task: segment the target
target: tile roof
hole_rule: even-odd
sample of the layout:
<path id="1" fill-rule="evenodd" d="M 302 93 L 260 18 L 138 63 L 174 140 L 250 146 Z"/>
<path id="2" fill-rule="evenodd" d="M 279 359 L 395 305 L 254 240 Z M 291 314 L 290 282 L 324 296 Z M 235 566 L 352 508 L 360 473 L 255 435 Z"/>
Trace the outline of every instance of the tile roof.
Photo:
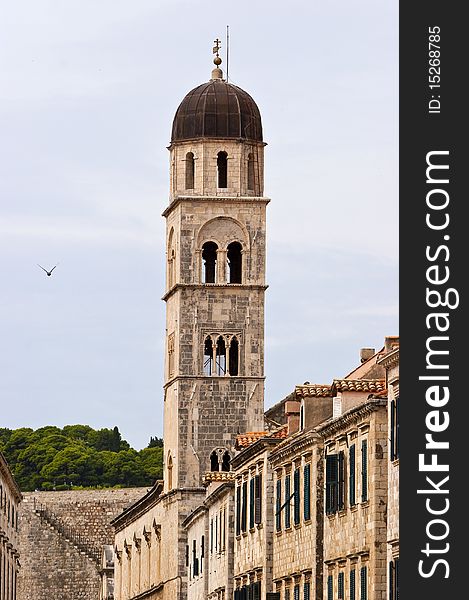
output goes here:
<path id="1" fill-rule="evenodd" d="M 214 471 L 210 472 L 207 472 L 204 474 L 202 479 L 204 484 L 208 484 L 211 482 L 222 482 L 231 481 L 234 477 L 234 473 L 226 471 Z"/>
<path id="2" fill-rule="evenodd" d="M 295 393 L 296 397 L 304 398 L 305 397 L 331 397 L 333 394 L 331 385 L 313 384 L 306 384 L 302 385 L 295 386 Z"/>
<path id="3" fill-rule="evenodd" d="M 258 440 L 262 438 L 274 438 L 283 439 L 287 437 L 288 433 L 288 426 L 285 424 L 271 431 L 263 431 L 249 432 L 242 434 L 237 435 L 235 444 L 235 448 L 239 450 L 248 447 L 254 443 Z"/>
<path id="4" fill-rule="evenodd" d="M 343 392 L 346 391 L 369 392 L 380 392 L 386 389 L 386 384 L 384 379 L 335 379 L 333 382 L 333 388 L 337 391 Z"/>

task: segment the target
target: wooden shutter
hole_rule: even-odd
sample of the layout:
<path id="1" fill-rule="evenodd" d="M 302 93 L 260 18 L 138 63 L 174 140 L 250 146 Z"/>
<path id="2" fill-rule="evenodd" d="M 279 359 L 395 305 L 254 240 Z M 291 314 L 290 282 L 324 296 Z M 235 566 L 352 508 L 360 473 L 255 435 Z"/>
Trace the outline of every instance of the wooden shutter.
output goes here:
<path id="1" fill-rule="evenodd" d="M 255 523 L 257 524 L 261 523 L 262 519 L 262 475 L 260 474 L 255 476 Z"/>
<path id="2" fill-rule="evenodd" d="M 332 575 L 328 575 L 327 582 L 327 600 L 333 600 L 333 577 Z"/>
<path id="3" fill-rule="evenodd" d="M 390 404 L 390 460 L 393 461 L 395 457 L 395 403 L 394 398 Z"/>
<path id="4" fill-rule="evenodd" d="M 310 582 L 308 581 L 304 583 L 304 600 L 310 600 Z"/>
<path id="5" fill-rule="evenodd" d="M 338 454 L 330 454 L 326 456 L 326 514 L 330 514 L 337 511 L 338 501 Z"/>
<path id="6" fill-rule="evenodd" d="M 290 511 L 291 481 L 291 477 L 289 473 L 285 478 L 285 528 L 290 528 Z"/>
<path id="7" fill-rule="evenodd" d="M 338 509 L 342 511 L 345 507 L 345 469 L 344 452 L 340 451 L 338 455 Z"/>
<path id="8" fill-rule="evenodd" d="M 258 581 L 253 584 L 252 585 L 253 592 L 252 596 L 252 600 L 260 600 L 261 596 L 261 583 L 262 582 Z"/>
<path id="9" fill-rule="evenodd" d="M 399 458 L 399 398 L 398 396 L 395 400 L 395 445 L 394 443 L 395 449 L 395 457 L 393 458 Z"/>
<path id="10" fill-rule="evenodd" d="M 282 501 L 281 503 L 282 495 L 282 484 L 281 479 L 277 479 L 276 486 L 276 530 L 279 531 L 281 530 L 281 511 Z"/>
<path id="11" fill-rule="evenodd" d="M 249 488 L 250 486 L 249 501 L 249 527 L 250 529 L 254 528 L 254 524 L 255 520 L 254 518 L 255 496 L 255 479 L 251 478 L 249 484 L 250 482 Z"/>
<path id="12" fill-rule="evenodd" d="M 236 490 L 236 536 L 240 535 L 241 531 L 241 486 L 238 486 Z"/>
<path id="13" fill-rule="evenodd" d="M 395 600 L 394 593 L 394 565 L 393 561 L 389 561 L 389 574 L 388 578 L 389 582 L 389 600 Z"/>
<path id="14" fill-rule="evenodd" d="M 356 473 L 355 444 L 352 444 L 349 449 L 349 500 L 350 506 L 356 505 L 356 478 L 355 473 Z"/>
<path id="15" fill-rule="evenodd" d="M 361 477 L 361 482 L 362 488 L 361 493 L 362 503 L 368 499 L 367 486 L 368 488 L 368 474 L 367 470 L 368 466 L 367 445 L 367 440 L 362 440 L 361 451 L 362 472 Z"/>
<path id="16" fill-rule="evenodd" d="M 349 592 L 349 600 L 356 600 L 356 573 L 355 569 L 354 569 L 350 571 Z"/>
<path id="17" fill-rule="evenodd" d="M 247 490 L 247 481 L 244 481 L 242 485 L 242 496 L 241 519 L 241 530 L 242 532 L 246 532 L 247 522 L 247 497 L 248 493 Z"/>
<path id="18" fill-rule="evenodd" d="M 293 600 L 299 600 L 299 593 L 300 587 L 298 584 L 294 586 L 294 589 Z"/>
<path id="19" fill-rule="evenodd" d="M 360 600 L 367 600 L 367 567 L 365 566 L 361 568 L 360 573 Z"/>
<path id="20" fill-rule="evenodd" d="M 304 508 L 304 521 L 311 519 L 311 465 L 309 464 L 304 465 L 303 482 L 304 490 L 303 488 Z"/>
<path id="21" fill-rule="evenodd" d="M 344 600 L 344 574 L 343 572 L 339 572 L 338 577 L 338 599 L 340 600 Z"/>
<path id="22" fill-rule="evenodd" d="M 300 470 L 298 467 L 294 472 L 294 522 L 297 526 L 300 522 Z"/>

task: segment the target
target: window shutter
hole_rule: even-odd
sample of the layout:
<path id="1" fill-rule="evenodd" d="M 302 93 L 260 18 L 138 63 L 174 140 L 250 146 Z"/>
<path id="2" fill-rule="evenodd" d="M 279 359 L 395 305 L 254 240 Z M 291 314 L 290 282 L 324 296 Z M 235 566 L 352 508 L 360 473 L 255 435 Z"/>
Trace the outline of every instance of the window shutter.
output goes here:
<path id="1" fill-rule="evenodd" d="M 186 545 L 186 553 L 185 557 L 186 567 L 190 566 L 189 565 L 189 545 Z"/>
<path id="2" fill-rule="evenodd" d="M 250 584 L 245 586 L 246 592 L 246 599 L 249 600 L 253 600 L 252 595 L 252 584 L 251 586 Z"/>
<path id="3" fill-rule="evenodd" d="M 367 440 L 362 440 L 361 450 L 362 454 L 362 476 L 361 480 L 362 488 L 361 492 L 362 502 L 367 500 L 368 496 L 367 492 L 368 480 L 367 468 L 368 464 L 367 449 Z"/>
<path id="4" fill-rule="evenodd" d="M 327 600 L 333 600 L 333 577 L 332 575 L 328 575 L 327 584 Z"/>
<path id="5" fill-rule="evenodd" d="M 247 481 L 244 481 L 242 487 L 242 497 L 241 520 L 241 530 L 242 532 L 246 532 L 247 522 Z"/>
<path id="6" fill-rule="evenodd" d="M 349 597 L 350 595 L 350 600 L 356 600 L 356 573 L 355 569 L 354 569 L 350 571 L 350 580 L 349 584 L 350 588 L 350 592 Z"/>
<path id="7" fill-rule="evenodd" d="M 344 600 L 344 574 L 343 572 L 339 572 L 338 577 L 338 599 L 340 600 Z"/>
<path id="8" fill-rule="evenodd" d="M 312 465 L 308 464 L 304 466 L 303 480 L 304 479 L 303 483 L 304 487 L 304 521 L 311 519 L 311 481 L 310 483 L 311 475 L 310 477 L 311 470 L 311 466 Z"/>
<path id="9" fill-rule="evenodd" d="M 294 472 L 294 522 L 297 526 L 300 522 L 300 470 L 298 467 Z"/>
<path id="10" fill-rule="evenodd" d="M 360 600 L 367 600 L 367 567 L 365 566 L 361 568 L 360 573 Z"/>
<path id="11" fill-rule="evenodd" d="M 390 460 L 393 461 L 395 457 L 395 404 L 395 400 L 393 399 L 390 404 Z"/>
<path id="12" fill-rule="evenodd" d="M 394 595 L 394 566 L 393 561 L 389 561 L 389 577 L 388 575 L 389 582 L 389 600 L 395 600 Z"/>
<path id="13" fill-rule="evenodd" d="M 395 576 L 394 578 L 395 598 L 395 600 L 399 600 L 399 559 L 396 559 L 394 565 Z"/>
<path id="14" fill-rule="evenodd" d="M 251 478 L 249 484 L 250 482 L 250 491 L 249 498 L 250 502 L 249 513 L 249 527 L 250 529 L 254 528 L 254 523 L 255 519 L 254 518 L 255 496 L 255 479 Z"/>
<path id="15" fill-rule="evenodd" d="M 330 454 L 326 456 L 326 514 L 330 514 L 337 511 L 338 497 L 338 454 Z"/>
<path id="16" fill-rule="evenodd" d="M 261 583 L 262 582 L 258 581 L 253 584 L 252 583 L 253 593 L 253 600 L 260 600 L 261 594 Z"/>
<path id="17" fill-rule="evenodd" d="M 308 581 L 304 583 L 304 600 L 310 600 L 310 582 Z"/>
<path id="18" fill-rule="evenodd" d="M 399 398 L 398 396 L 395 400 L 395 458 L 399 458 Z"/>
<path id="19" fill-rule="evenodd" d="M 290 507 L 291 485 L 291 477 L 289 473 L 285 478 L 285 528 L 290 528 Z"/>
<path id="20" fill-rule="evenodd" d="M 236 536 L 240 535 L 241 531 L 241 488 L 239 485 L 236 490 Z"/>
<path id="21" fill-rule="evenodd" d="M 294 594 L 293 596 L 294 600 L 299 600 L 299 592 L 300 588 L 298 584 L 294 586 Z"/>
<path id="22" fill-rule="evenodd" d="M 276 486 L 276 530 L 279 531 L 281 530 L 281 509 L 282 501 L 281 503 L 282 493 L 282 484 L 281 479 L 277 479 Z"/>
<path id="23" fill-rule="evenodd" d="M 338 509 L 342 511 L 345 507 L 345 469 L 344 452 L 340 450 L 338 457 Z"/>
<path id="24" fill-rule="evenodd" d="M 262 519 L 262 475 L 260 474 L 255 476 L 255 523 L 257 524 L 261 523 Z"/>
<path id="25" fill-rule="evenodd" d="M 201 558 L 204 558 L 204 551 L 205 541 L 205 537 L 206 536 L 202 535 L 201 540 Z"/>
<path id="26" fill-rule="evenodd" d="M 350 506 L 356 505 L 356 491 L 355 474 L 356 470 L 355 453 L 355 444 L 352 444 L 349 449 L 349 498 Z"/>
<path id="27" fill-rule="evenodd" d="M 236 588 L 234 591 L 234 600 L 240 600 L 240 592 L 239 588 Z"/>

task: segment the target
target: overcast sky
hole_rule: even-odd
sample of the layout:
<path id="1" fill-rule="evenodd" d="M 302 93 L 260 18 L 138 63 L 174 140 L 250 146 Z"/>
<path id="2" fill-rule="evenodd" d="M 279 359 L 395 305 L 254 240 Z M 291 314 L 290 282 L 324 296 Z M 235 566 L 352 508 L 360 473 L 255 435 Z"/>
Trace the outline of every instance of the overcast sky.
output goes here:
<path id="1" fill-rule="evenodd" d="M 165 326 L 164 283 L 164 220 L 160 215 L 168 203 L 169 143 L 173 116 L 185 93 L 210 78 L 213 40 L 221 37 L 224 58 L 226 25 L 230 26 L 230 80 L 252 94 L 262 113 L 266 149 L 265 194 L 272 200 L 268 207 L 266 322 L 266 408 L 272 405 L 305 381 L 327 383 L 350 372 L 358 363 L 360 347 L 382 347 L 385 335 L 398 335 L 398 4 L 397 0 L 247 1 L 228 2 L 163 0 L 8 0 L 1 7 L 0 32 L 0 427 L 88 424 L 96 428 L 118 426 L 124 438 L 138 449 L 147 445 L 150 436 L 162 436 L 163 339 Z M 36 264 L 49 268 L 59 263 L 50 278 Z"/>

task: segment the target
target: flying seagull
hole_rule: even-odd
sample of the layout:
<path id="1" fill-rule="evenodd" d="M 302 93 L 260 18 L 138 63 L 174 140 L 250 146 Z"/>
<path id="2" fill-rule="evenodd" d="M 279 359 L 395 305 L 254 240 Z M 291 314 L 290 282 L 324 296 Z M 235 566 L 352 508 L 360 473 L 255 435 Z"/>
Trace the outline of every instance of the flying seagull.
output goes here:
<path id="1" fill-rule="evenodd" d="M 56 267 L 58 265 L 56 265 L 49 271 L 40 265 L 38 264 L 39 267 L 46 272 L 47 276 L 51 276 L 52 272 Z"/>

